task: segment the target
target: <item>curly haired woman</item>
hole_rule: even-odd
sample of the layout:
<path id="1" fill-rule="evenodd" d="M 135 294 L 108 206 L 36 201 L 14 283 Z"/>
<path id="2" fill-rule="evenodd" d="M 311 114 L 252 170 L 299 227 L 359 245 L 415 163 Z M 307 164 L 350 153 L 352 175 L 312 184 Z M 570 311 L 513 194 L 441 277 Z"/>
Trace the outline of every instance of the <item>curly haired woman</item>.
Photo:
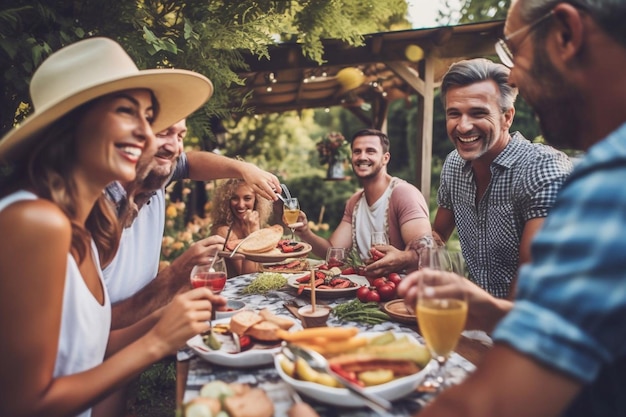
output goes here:
<path id="1" fill-rule="evenodd" d="M 214 195 L 211 214 L 213 221 L 210 233 L 226 237 L 230 227 L 231 231 L 228 240 L 237 240 L 245 238 L 251 233 L 267 226 L 272 212 L 272 202 L 257 195 L 243 179 L 228 179 L 217 188 Z M 234 276 L 258 271 L 258 265 L 254 262 L 246 260 L 237 260 L 227 259 L 229 275 Z"/>

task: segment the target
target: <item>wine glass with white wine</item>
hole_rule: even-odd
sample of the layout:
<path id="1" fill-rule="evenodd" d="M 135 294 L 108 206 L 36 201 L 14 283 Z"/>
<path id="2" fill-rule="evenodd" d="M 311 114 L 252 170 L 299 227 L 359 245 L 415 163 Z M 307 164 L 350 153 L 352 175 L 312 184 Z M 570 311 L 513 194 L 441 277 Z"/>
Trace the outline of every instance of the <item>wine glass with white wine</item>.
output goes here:
<path id="1" fill-rule="evenodd" d="M 465 271 L 464 262 L 460 252 L 451 252 L 444 248 L 422 248 L 421 253 L 421 267 L 443 272 L 439 274 L 427 275 L 418 281 L 418 293 L 416 309 L 416 316 L 419 329 L 433 358 L 438 364 L 437 369 L 426 377 L 419 389 L 423 391 L 430 391 L 437 392 L 449 386 L 445 374 L 445 366 L 450 355 L 456 347 L 466 323 L 468 307 L 467 294 L 462 290 Z M 440 291 L 446 285 L 446 291 Z"/>
<path id="2" fill-rule="evenodd" d="M 290 229 L 292 234 L 291 239 L 295 241 L 295 232 L 294 227 L 290 227 L 297 222 L 300 211 L 300 206 L 297 198 L 284 198 L 284 204 L 283 213 L 284 219 Z"/>

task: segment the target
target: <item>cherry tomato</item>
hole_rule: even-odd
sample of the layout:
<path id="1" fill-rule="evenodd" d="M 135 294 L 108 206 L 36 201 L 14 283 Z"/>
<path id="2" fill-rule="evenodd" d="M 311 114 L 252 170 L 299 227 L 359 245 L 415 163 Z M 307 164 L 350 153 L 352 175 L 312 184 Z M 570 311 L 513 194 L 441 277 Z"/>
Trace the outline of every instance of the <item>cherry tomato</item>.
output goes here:
<path id="1" fill-rule="evenodd" d="M 367 286 L 362 286 L 357 290 L 356 294 L 358 299 L 362 302 L 366 302 L 368 296 L 371 291 L 369 287 Z"/>
<path id="2" fill-rule="evenodd" d="M 396 290 L 389 285 L 385 284 L 378 288 L 378 292 L 382 301 L 388 301 L 394 298 L 396 294 Z"/>
<path id="3" fill-rule="evenodd" d="M 388 281 L 385 285 L 391 286 L 394 289 L 396 289 L 396 284 L 394 282 L 390 281 Z"/>
<path id="4" fill-rule="evenodd" d="M 386 284 L 387 282 L 386 278 L 382 277 L 380 277 L 373 280 L 373 284 L 377 289 L 381 286 Z"/>
<path id="5" fill-rule="evenodd" d="M 369 302 L 380 302 L 381 300 L 381 298 L 377 290 L 371 290 L 366 299 Z"/>
<path id="6" fill-rule="evenodd" d="M 397 286 L 402 280 L 401 276 L 397 273 L 390 273 L 387 278 L 388 278 L 389 281 L 394 283 Z"/>
<path id="7" fill-rule="evenodd" d="M 341 274 L 344 275 L 351 275 L 356 273 L 356 271 L 354 267 L 349 267 L 341 271 Z"/>

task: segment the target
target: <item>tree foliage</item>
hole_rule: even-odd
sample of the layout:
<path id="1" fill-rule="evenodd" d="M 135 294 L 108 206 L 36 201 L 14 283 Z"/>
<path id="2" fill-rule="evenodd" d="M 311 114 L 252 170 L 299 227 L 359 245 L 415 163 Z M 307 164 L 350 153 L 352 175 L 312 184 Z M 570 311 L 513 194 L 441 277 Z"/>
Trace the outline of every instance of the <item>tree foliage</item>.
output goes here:
<path id="1" fill-rule="evenodd" d="M 305 56 L 319 63 L 323 62 L 322 38 L 338 38 L 351 45 L 362 44 L 362 34 L 379 30 L 403 19 L 407 9 L 404 0 L 393 0 L 384 4 L 375 0 L 212 0 L 146 0 L 124 1 L 92 0 L 3 0 L 0 10 L 0 59 L 1 79 L 0 130 L 5 133 L 31 110 L 29 106 L 28 83 L 35 69 L 50 53 L 82 38 L 94 36 L 107 36 L 121 43 L 141 68 L 172 67 L 190 69 L 204 74 L 212 80 L 215 86 L 215 95 L 189 123 L 197 135 L 210 134 L 210 115 L 225 118 L 234 112 L 245 112 L 245 97 L 236 97 L 232 86 L 244 83 L 236 71 L 247 68 L 241 52 L 248 52 L 261 59 L 270 59 L 268 47 L 276 43 L 277 37 L 302 42 Z"/>
<path id="2" fill-rule="evenodd" d="M 506 18 L 506 14 L 510 6 L 511 0 L 444 0 L 444 7 L 438 12 L 438 22 L 445 24 L 452 24 L 469 23 L 493 20 Z"/>

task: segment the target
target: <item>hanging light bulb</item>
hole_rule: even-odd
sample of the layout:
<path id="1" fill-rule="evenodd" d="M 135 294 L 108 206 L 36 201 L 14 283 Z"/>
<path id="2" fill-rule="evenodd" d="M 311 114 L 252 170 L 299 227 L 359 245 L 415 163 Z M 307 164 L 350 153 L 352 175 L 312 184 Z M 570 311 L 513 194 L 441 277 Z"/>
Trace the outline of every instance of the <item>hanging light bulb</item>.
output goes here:
<path id="1" fill-rule="evenodd" d="M 405 48 L 405 56 L 408 60 L 412 62 L 417 62 L 424 58 L 424 52 L 423 50 L 420 46 L 413 44 L 409 45 Z"/>
<path id="2" fill-rule="evenodd" d="M 365 76 L 361 70 L 357 68 L 351 67 L 347 67 L 339 71 L 336 76 L 337 81 L 341 86 L 339 93 L 339 95 L 342 95 L 361 86 L 365 80 Z"/>

